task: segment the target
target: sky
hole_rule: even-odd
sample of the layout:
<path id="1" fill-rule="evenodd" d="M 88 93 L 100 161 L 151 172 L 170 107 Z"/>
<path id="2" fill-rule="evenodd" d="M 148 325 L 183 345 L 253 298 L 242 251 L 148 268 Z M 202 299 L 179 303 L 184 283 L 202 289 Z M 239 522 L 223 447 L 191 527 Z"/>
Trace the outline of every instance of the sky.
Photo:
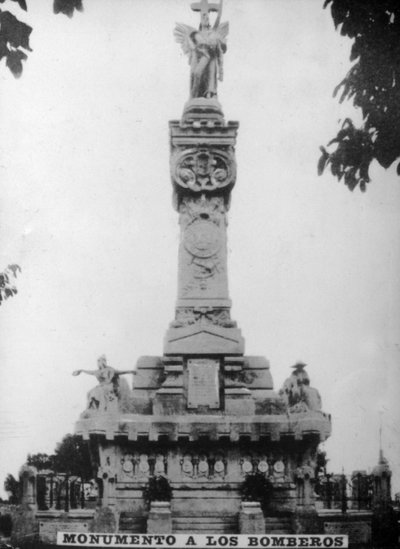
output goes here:
<path id="1" fill-rule="evenodd" d="M 85 11 L 70 19 L 52 14 L 52 1 L 31 2 L 23 20 L 33 26 L 30 55 L 21 78 L 17 80 L 0 63 L 0 270 L 11 263 L 19 263 L 18 295 L 0 307 L 0 485 L 8 472 L 16 476 L 28 453 L 53 452 L 57 442 L 73 430 L 94 380 L 88 376 L 72 377 L 73 369 L 95 369 L 97 357 L 105 352 L 111 365 L 118 369 L 133 369 L 140 355 L 161 355 L 164 334 L 173 316 L 176 297 L 179 226 L 170 196 L 168 120 L 180 118 L 189 93 L 189 65 L 172 35 L 175 23 L 199 24 L 188 0 L 84 0 Z M 322 446 L 328 453 L 330 471 L 370 470 L 377 462 L 379 451 L 379 426 L 382 421 L 382 445 L 393 471 L 393 492 L 400 491 L 400 371 L 399 367 L 400 303 L 399 283 L 400 265 L 400 182 L 394 171 L 373 165 L 367 193 L 351 192 L 328 173 L 317 177 L 318 148 L 337 134 L 338 122 L 350 114 L 359 119 L 352 105 L 339 105 L 331 92 L 348 71 L 351 42 L 335 32 L 330 15 L 319 0 L 226 0 L 222 19 L 230 22 L 224 77 L 218 91 L 226 119 L 240 121 L 236 153 L 239 171 L 229 214 L 229 278 L 232 313 L 246 339 L 246 354 L 267 356 L 277 390 L 297 360 L 306 361 L 311 382 L 321 393 L 324 410 L 332 415 L 332 437 Z M 19 12 L 17 4 L 8 2 L 10 11 Z"/>

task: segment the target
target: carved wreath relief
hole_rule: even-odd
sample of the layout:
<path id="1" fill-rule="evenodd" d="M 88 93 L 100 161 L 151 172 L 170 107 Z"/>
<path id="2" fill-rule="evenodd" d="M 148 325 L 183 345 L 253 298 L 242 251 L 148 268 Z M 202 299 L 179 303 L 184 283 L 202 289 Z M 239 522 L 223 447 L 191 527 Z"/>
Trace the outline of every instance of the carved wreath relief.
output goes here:
<path id="1" fill-rule="evenodd" d="M 271 480 L 278 482 L 289 481 L 290 479 L 288 475 L 288 465 L 282 460 L 281 456 L 257 456 L 245 455 L 240 460 L 240 469 L 243 476 L 256 473 L 261 473 Z"/>
<path id="2" fill-rule="evenodd" d="M 213 457 L 203 454 L 197 455 L 185 454 L 181 460 L 181 472 L 183 477 L 195 479 L 223 479 L 227 472 L 227 462 L 223 455 L 217 455 Z"/>
<path id="3" fill-rule="evenodd" d="M 171 176 L 173 181 L 178 187 L 196 192 L 214 191 L 234 184 L 236 176 L 236 167 L 234 155 L 231 150 L 224 150 L 220 149 L 214 150 L 205 147 L 175 151 L 171 158 Z"/>
<path id="4" fill-rule="evenodd" d="M 138 454 L 133 455 L 128 453 L 123 456 L 120 461 L 120 467 L 118 479 L 123 482 L 131 482 L 135 480 L 143 480 L 152 475 L 164 475 L 166 472 L 166 467 L 167 459 L 164 455 L 160 454 L 149 456 L 146 454 Z"/>

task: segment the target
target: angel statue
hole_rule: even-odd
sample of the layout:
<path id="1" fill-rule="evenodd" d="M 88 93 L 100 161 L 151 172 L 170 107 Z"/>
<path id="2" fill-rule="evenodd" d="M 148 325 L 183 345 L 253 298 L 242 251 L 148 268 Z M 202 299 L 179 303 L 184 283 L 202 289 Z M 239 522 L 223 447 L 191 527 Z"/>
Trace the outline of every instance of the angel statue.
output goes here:
<path id="1" fill-rule="evenodd" d="M 203 0 L 199 3 L 192 4 L 192 9 L 196 11 L 201 11 L 201 18 L 199 30 L 185 24 L 177 23 L 173 33 L 177 42 L 181 44 L 184 53 L 189 56 L 189 62 L 191 69 L 190 98 L 212 98 L 217 96 L 217 80 L 223 81 L 223 54 L 227 51 L 226 38 L 229 31 L 229 22 L 220 23 L 222 11 L 222 0 L 218 5 L 214 4 L 209 5 L 207 0 Z M 209 11 L 219 11 L 213 27 L 211 27 L 210 22 Z"/>

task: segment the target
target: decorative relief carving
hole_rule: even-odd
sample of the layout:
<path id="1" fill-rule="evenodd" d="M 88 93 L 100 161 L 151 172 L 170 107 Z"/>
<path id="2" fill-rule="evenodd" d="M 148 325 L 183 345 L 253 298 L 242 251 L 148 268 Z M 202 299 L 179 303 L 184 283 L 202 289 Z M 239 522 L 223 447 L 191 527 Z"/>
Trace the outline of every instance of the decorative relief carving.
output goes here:
<path id="1" fill-rule="evenodd" d="M 116 476 L 116 471 L 114 463 L 113 456 L 111 455 L 107 455 L 103 464 L 99 467 L 97 476 L 104 481 L 108 480 L 109 481 L 114 481 L 114 480 Z"/>
<path id="2" fill-rule="evenodd" d="M 150 472 L 150 467 L 148 461 L 148 457 L 146 454 L 142 454 L 141 456 L 140 454 L 138 466 L 139 475 L 148 476 Z"/>
<path id="3" fill-rule="evenodd" d="M 279 478 L 283 478 L 285 473 L 285 465 L 283 461 L 279 459 L 280 460 L 275 461 L 274 465 L 273 466 L 273 473 L 274 477 Z"/>
<path id="4" fill-rule="evenodd" d="M 298 481 L 314 480 L 315 476 L 315 468 L 311 463 L 309 460 L 307 463 L 300 466 L 296 468 L 293 475 L 297 482 Z"/>
<path id="5" fill-rule="evenodd" d="M 176 311 L 175 321 L 172 322 L 171 327 L 180 327 L 193 325 L 197 323 L 215 325 L 223 327 L 236 327 L 237 323 L 230 318 L 230 310 L 227 308 L 202 307 L 196 308 L 177 308 Z"/>
<path id="6" fill-rule="evenodd" d="M 192 461 L 192 456 L 190 455 L 185 455 L 181 461 L 181 465 L 182 473 L 187 476 L 192 477 L 193 477 L 194 471 L 194 467 Z"/>
<path id="7" fill-rule="evenodd" d="M 253 472 L 253 464 L 248 457 L 246 457 L 240 460 L 242 461 L 240 462 L 242 474 L 249 474 Z"/>
<path id="8" fill-rule="evenodd" d="M 269 466 L 267 461 L 265 460 L 260 460 L 257 466 L 258 471 L 262 473 L 268 473 L 269 471 Z"/>
<path id="9" fill-rule="evenodd" d="M 131 482 L 138 481 L 153 475 L 167 475 L 167 457 L 161 454 L 154 455 L 140 454 L 136 453 L 133 455 L 127 453 L 120 459 L 120 468 L 118 476 L 118 480 L 121 482 Z"/>
<path id="10" fill-rule="evenodd" d="M 207 460 L 207 456 L 202 455 L 199 459 L 198 466 L 198 476 L 201 477 L 208 477 L 209 473 L 209 465 Z"/>
<path id="11" fill-rule="evenodd" d="M 157 475 L 164 475 L 166 472 L 166 460 L 164 456 L 162 455 L 157 455 L 156 458 L 154 466 L 154 474 Z"/>
<path id="12" fill-rule="evenodd" d="M 291 482 L 293 473 L 291 470 L 290 462 L 285 459 L 279 454 L 272 455 L 272 453 L 268 455 L 256 454 L 249 455 L 244 455 L 240 458 L 239 462 L 241 473 L 243 476 L 255 473 L 261 473 L 272 482 L 275 483 Z"/>
<path id="13" fill-rule="evenodd" d="M 203 192 L 200 197 L 191 197 L 187 196 L 183 197 L 179 208 L 180 218 L 180 224 L 185 227 L 196 220 L 208 220 L 218 226 L 222 224 L 226 226 L 226 207 L 222 196 L 207 197 Z"/>
<path id="14" fill-rule="evenodd" d="M 224 478 L 227 473 L 227 462 L 225 458 L 222 454 L 214 456 L 203 454 L 195 455 L 185 454 L 181 460 L 181 471 L 183 477 L 189 477 L 193 479 L 213 479 Z"/>
<path id="15" fill-rule="evenodd" d="M 221 456 L 217 456 L 216 461 L 215 459 L 213 470 L 214 468 L 214 476 L 218 478 L 218 477 L 223 478 L 225 477 L 227 470 L 227 463 L 225 459 Z"/>
<path id="16" fill-rule="evenodd" d="M 195 192 L 213 191 L 234 185 L 236 177 L 236 164 L 233 150 L 214 149 L 204 147 L 181 150 L 176 150 L 171 157 L 171 176 L 173 181 L 178 187 Z"/>
<path id="17" fill-rule="evenodd" d="M 208 259 L 216 255 L 219 251 L 222 244 L 220 234 L 220 232 L 214 223 L 208 220 L 202 219 L 195 219 L 186 229 L 184 233 L 184 245 L 187 251 L 196 258 L 203 259 Z M 204 263 L 198 263 L 200 266 L 210 264 L 211 266 L 216 264 L 215 260 Z M 204 277 L 203 272 L 199 277 Z M 207 272 L 205 276 L 210 276 Z"/>
<path id="18" fill-rule="evenodd" d="M 182 231 L 180 251 L 180 267 L 182 276 L 180 292 L 181 297 L 187 297 L 192 294 L 199 295 L 204 295 L 204 290 L 221 291 L 226 292 L 226 210 L 222 196 L 206 197 L 204 193 L 199 197 L 195 198 L 188 196 L 183 197 L 179 208 L 181 229 Z"/>
<path id="19" fill-rule="evenodd" d="M 122 472 L 121 476 L 121 480 L 125 481 L 129 481 L 133 480 L 134 474 L 134 459 L 132 455 L 130 454 L 126 454 L 121 460 L 121 468 Z"/>

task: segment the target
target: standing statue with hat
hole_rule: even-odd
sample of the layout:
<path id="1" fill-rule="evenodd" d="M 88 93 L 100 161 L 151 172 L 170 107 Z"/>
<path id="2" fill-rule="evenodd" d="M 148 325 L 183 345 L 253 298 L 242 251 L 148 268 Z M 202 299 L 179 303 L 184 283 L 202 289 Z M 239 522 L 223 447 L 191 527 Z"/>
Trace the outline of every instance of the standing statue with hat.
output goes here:
<path id="1" fill-rule="evenodd" d="M 279 393 L 289 408 L 291 412 L 309 411 L 321 411 L 322 406 L 320 394 L 319 394 L 318 390 L 310 386 L 310 379 L 307 372 L 305 371 L 306 363 L 299 361 L 292 366 L 293 371 L 290 377 L 286 379 Z"/>

